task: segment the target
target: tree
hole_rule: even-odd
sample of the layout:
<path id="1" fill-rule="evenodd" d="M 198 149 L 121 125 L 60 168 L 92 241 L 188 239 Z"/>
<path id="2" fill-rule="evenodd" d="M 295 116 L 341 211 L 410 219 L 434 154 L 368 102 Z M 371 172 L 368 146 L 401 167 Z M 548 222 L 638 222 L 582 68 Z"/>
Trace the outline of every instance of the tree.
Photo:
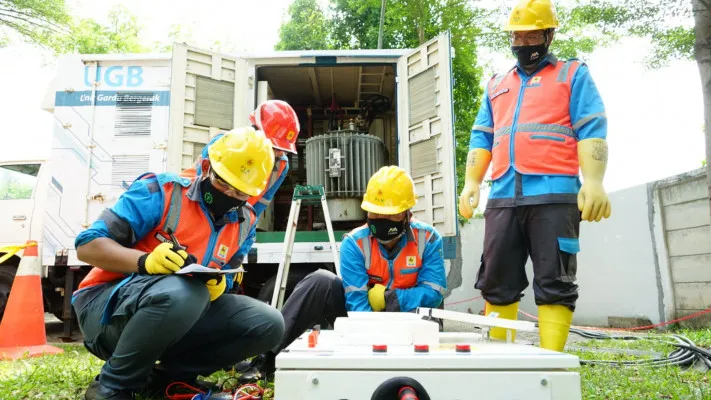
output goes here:
<path id="1" fill-rule="evenodd" d="M 707 162 L 711 159 L 711 6 L 707 0 L 692 0 L 695 25 L 695 33 L 697 39 L 695 45 L 695 55 L 699 70 L 702 84 L 704 104 L 706 147 L 706 165 L 707 181 L 709 201 L 709 208 L 711 211 L 711 164 Z"/>
<path id="2" fill-rule="evenodd" d="M 137 17 L 133 14 L 124 5 L 117 5 L 109 13 L 107 25 L 102 25 L 92 19 L 82 19 L 72 25 L 71 31 L 60 40 L 63 44 L 58 46 L 60 50 L 64 52 L 84 54 L 129 53 L 138 53 L 150 50 L 139 42 L 139 35 L 142 29 Z"/>
<path id="3" fill-rule="evenodd" d="M 44 46 L 52 47 L 57 44 L 56 40 L 68 32 L 71 19 L 67 11 L 64 0 L 0 0 L 0 46 L 7 44 L 13 35 L 18 35 L 25 40 Z"/>
<path id="4" fill-rule="evenodd" d="M 275 47 L 278 50 L 299 50 L 328 49 L 332 47 L 329 41 L 329 27 L 328 22 L 323 12 L 319 6 L 317 0 L 295 0 L 288 8 L 288 19 L 283 22 L 279 30 L 279 41 Z"/>

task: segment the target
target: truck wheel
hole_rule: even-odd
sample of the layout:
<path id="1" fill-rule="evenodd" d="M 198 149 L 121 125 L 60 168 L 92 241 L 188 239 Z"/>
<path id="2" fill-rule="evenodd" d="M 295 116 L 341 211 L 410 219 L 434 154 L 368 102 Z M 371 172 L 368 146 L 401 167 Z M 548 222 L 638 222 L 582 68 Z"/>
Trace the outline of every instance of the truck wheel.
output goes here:
<path id="1" fill-rule="evenodd" d="M 0 265 L 0 320 L 1 320 L 5 310 L 10 293 L 11 288 L 17 271 L 17 267 L 9 265 Z"/>
<path id="2" fill-rule="evenodd" d="M 312 271 L 300 268 L 291 268 L 289 272 L 284 302 L 286 301 L 297 284 Z M 276 273 L 266 281 L 259 292 L 257 299 L 270 305 L 272 298 L 277 276 Z"/>

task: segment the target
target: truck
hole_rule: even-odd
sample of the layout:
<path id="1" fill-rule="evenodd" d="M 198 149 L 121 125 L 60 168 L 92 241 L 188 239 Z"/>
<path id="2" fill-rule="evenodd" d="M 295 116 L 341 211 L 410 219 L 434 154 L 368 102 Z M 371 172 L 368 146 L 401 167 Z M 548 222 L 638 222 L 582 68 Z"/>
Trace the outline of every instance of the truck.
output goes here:
<path id="1" fill-rule="evenodd" d="M 301 123 L 296 155 L 289 155 L 289 174 L 258 221 L 256 240 L 245 261 L 244 293 L 268 302 L 274 289 L 278 265 L 283 256 L 285 230 L 296 185 L 323 185 L 338 249 L 343 235 L 365 222 L 366 216 L 360 205 L 369 177 L 383 165 L 398 165 L 411 173 L 418 197 L 413 216 L 436 227 L 443 237 L 445 260 L 455 259 L 459 227 L 457 221 L 452 59 L 454 55 L 449 32 L 443 32 L 415 49 L 278 51 L 234 56 L 203 49 L 187 43 L 175 43 L 168 54 L 65 55 L 60 61 L 41 108 L 54 115 L 50 159 L 2 164 L 0 168 L 31 182 L 33 192 L 28 199 L 4 203 L 1 216 L 14 224 L 0 242 L 19 244 L 28 239 L 39 241 L 46 309 L 64 321 L 73 317 L 69 297 L 91 267 L 77 259 L 74 243 L 77 234 L 90 225 L 104 208 L 110 207 L 139 175 L 148 171 L 177 173 L 193 165 L 207 143 L 218 133 L 248 125 L 248 115 L 266 99 L 286 100 L 296 111 Z M 285 296 L 301 278 L 320 267 L 334 271 L 334 260 L 320 203 L 301 207 Z M 0 266 L 0 303 L 10 287 L 19 258 L 16 254 Z"/>

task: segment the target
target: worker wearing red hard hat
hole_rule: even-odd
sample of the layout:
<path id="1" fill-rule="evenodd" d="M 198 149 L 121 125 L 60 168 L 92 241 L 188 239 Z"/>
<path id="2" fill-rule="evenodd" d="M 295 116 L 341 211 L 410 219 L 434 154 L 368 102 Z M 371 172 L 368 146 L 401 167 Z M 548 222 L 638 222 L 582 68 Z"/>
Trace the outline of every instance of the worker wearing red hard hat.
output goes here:
<path id="1" fill-rule="evenodd" d="M 259 217 L 269 204 L 285 178 L 289 169 L 289 162 L 285 153 L 297 154 L 296 143 L 300 130 L 300 124 L 297 114 L 289 104 L 280 100 L 269 100 L 260 104 L 249 116 L 250 123 L 257 129 L 264 132 L 271 141 L 275 156 L 274 168 L 270 177 L 266 190 L 259 195 L 251 197 L 248 202 L 254 209 Z M 221 132 L 213 138 L 204 148 L 200 158 L 195 162 L 194 166 L 181 172 L 181 176 L 194 176 L 199 170 L 198 166 L 207 158 L 207 148 L 222 136 Z"/>

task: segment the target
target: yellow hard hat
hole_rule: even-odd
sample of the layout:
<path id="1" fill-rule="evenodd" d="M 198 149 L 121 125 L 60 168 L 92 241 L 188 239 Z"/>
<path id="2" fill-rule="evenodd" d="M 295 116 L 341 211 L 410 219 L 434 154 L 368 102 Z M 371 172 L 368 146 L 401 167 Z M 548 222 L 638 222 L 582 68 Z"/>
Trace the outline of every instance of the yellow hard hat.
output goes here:
<path id="1" fill-rule="evenodd" d="M 256 131 L 252 128 L 240 128 L 226 133 L 211 145 L 208 149 L 208 153 L 211 166 L 217 175 L 235 188 L 251 196 L 259 195 L 264 191 L 274 166 L 275 158 L 271 143 L 262 131 Z"/>
<path id="2" fill-rule="evenodd" d="M 363 210 L 379 214 L 390 215 L 398 214 L 413 207 L 416 203 L 415 189 L 413 180 L 405 170 L 396 166 L 385 166 L 378 170 L 369 180 L 361 206 Z"/>
<path id="3" fill-rule="evenodd" d="M 554 7 L 551 0 L 519 0 L 518 4 L 513 8 L 509 17 L 508 24 L 504 27 L 504 31 L 525 31 L 538 30 L 552 28 L 557 28 L 559 25 Z"/>

